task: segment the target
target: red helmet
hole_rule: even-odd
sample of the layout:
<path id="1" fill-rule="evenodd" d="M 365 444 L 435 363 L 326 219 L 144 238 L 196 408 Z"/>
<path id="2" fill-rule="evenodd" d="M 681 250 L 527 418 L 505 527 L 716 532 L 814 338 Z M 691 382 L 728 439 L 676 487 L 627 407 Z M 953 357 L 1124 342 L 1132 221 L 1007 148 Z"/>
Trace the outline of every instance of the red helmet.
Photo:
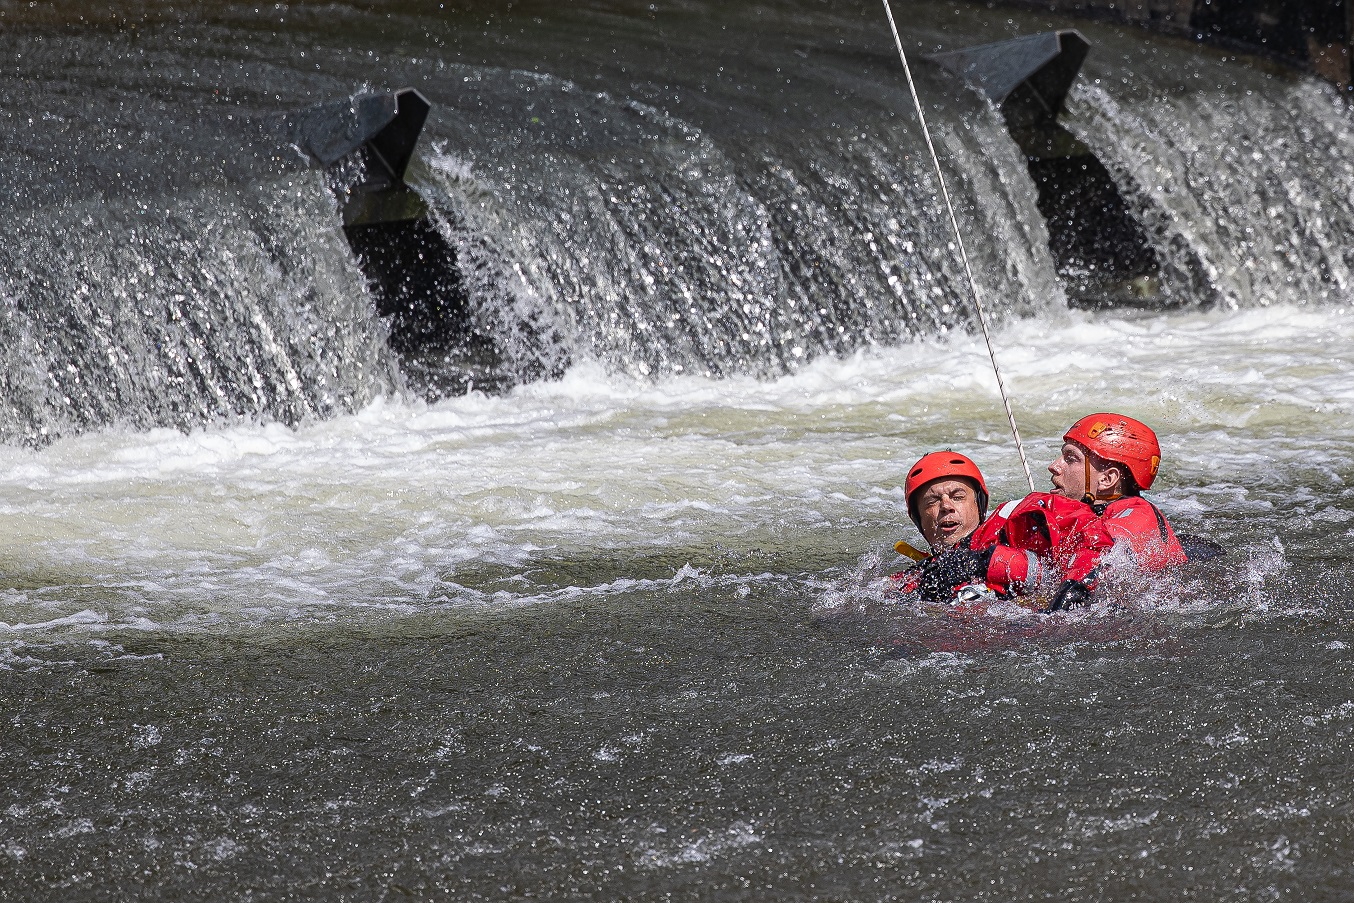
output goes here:
<path id="1" fill-rule="evenodd" d="M 1160 465 L 1160 447 L 1155 433 L 1140 421 L 1115 413 L 1095 413 L 1079 419 L 1064 435 L 1064 441 L 1075 442 L 1107 461 L 1122 464 L 1129 470 L 1138 488 L 1144 490 L 1150 488 Z"/>
<path id="2" fill-rule="evenodd" d="M 983 477 L 977 465 L 965 455 L 948 450 L 930 453 L 919 459 L 908 472 L 904 487 L 909 516 L 915 524 L 920 525 L 914 496 L 930 482 L 945 478 L 965 478 L 973 481 L 976 485 L 980 521 L 986 517 L 988 502 L 988 491 Z"/>

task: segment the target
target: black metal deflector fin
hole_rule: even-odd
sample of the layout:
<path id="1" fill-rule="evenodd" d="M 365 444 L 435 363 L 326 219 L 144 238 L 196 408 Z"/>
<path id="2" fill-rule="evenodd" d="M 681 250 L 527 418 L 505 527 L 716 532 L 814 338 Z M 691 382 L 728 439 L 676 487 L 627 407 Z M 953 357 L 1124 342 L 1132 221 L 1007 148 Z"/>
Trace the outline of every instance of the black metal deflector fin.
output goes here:
<path id="1" fill-rule="evenodd" d="M 1148 305 L 1160 303 L 1159 264 L 1148 237 L 1121 194 L 1112 175 L 1087 145 L 1057 122 L 1065 101 L 1091 45 L 1075 30 L 1058 30 L 926 57 L 964 79 L 997 104 L 1014 141 L 1022 151 L 1039 194 L 1037 203 L 1049 229 L 1050 251 L 1073 306 Z"/>
<path id="2" fill-rule="evenodd" d="M 1089 50 L 1089 44 L 1079 31 L 1068 29 L 1039 34 L 932 55 L 927 58 L 960 76 L 984 92 L 1009 115 L 1013 104 L 1031 118 L 1056 118 Z"/>
<path id="3" fill-rule="evenodd" d="M 357 95 L 349 100 L 320 105 L 284 116 L 287 139 L 325 167 L 331 166 L 366 145 L 376 151 L 387 174 L 397 180 L 402 178 L 430 109 L 430 103 L 415 89 L 406 88 L 399 91 Z"/>
<path id="4" fill-rule="evenodd" d="M 404 177 L 431 106 L 427 99 L 415 89 L 408 88 L 397 91 L 358 95 L 349 100 L 318 106 L 283 117 L 287 140 L 334 174 L 334 188 L 339 193 L 345 225 L 415 219 L 427 213 L 419 196 L 405 185 Z"/>
<path id="5" fill-rule="evenodd" d="M 395 93 L 396 110 L 392 119 L 368 141 L 367 145 L 395 180 L 403 180 L 407 168 L 430 109 L 430 102 L 416 89 L 404 89 Z"/>

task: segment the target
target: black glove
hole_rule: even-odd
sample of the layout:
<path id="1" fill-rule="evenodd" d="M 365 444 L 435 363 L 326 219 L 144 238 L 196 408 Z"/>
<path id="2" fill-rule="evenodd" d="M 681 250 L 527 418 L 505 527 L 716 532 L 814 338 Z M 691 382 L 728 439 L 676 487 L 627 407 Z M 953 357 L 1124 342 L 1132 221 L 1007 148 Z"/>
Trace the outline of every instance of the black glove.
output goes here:
<path id="1" fill-rule="evenodd" d="M 922 601 L 934 603 L 946 603 L 953 600 L 957 589 L 967 584 L 984 582 L 993 552 L 992 547 L 979 552 L 963 546 L 956 546 L 929 559 L 924 563 L 918 587 L 919 595 Z"/>
<path id="2" fill-rule="evenodd" d="M 1069 579 L 1062 583 L 1049 606 L 1048 611 L 1085 607 L 1091 603 L 1092 591 L 1087 585 L 1079 581 Z"/>

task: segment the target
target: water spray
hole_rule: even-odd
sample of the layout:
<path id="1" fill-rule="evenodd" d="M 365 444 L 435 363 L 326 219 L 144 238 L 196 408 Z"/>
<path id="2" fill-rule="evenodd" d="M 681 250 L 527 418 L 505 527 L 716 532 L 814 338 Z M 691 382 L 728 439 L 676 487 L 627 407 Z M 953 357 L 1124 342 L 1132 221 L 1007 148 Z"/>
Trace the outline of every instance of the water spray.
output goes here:
<path id="1" fill-rule="evenodd" d="M 1035 492 L 1035 485 L 1018 429 L 1011 404 L 990 336 L 984 309 L 941 167 L 926 121 L 923 109 L 891 8 L 890 0 L 882 0 L 904 71 L 925 141 L 932 159 L 959 252 L 971 291 L 974 306 L 1016 446 L 1031 492 Z"/>

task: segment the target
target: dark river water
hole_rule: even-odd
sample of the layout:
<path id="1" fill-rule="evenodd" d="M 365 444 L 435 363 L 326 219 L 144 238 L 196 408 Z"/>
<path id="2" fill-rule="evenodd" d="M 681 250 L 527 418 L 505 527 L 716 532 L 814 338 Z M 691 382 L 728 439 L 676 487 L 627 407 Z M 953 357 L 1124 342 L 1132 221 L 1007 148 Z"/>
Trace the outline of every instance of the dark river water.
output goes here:
<path id="1" fill-rule="evenodd" d="M 903 470 L 923 452 L 949 446 L 974 456 L 999 499 L 1027 490 L 881 9 L 867 3 L 145 4 L 0 4 L 0 719 L 0 900 L 180 900 L 1348 900 L 1354 898 L 1354 298 L 1354 114 L 1332 88 L 1185 44 L 1083 22 L 1092 50 L 1061 121 L 1104 164 L 1160 261 L 1158 304 L 1096 311 L 1070 308 L 1029 171 L 995 108 L 933 65 L 916 68 L 1037 478 L 1076 417 L 1120 409 L 1157 427 L 1165 459 L 1151 496 L 1178 528 L 1222 542 L 1229 555 L 1156 581 L 1112 573 L 1101 606 L 1050 616 L 1003 604 L 959 614 L 884 601 L 896 539 L 920 542 L 905 515 Z M 409 85 L 434 104 L 411 178 L 457 257 L 475 326 L 495 343 L 501 390 L 426 399 L 392 348 L 323 176 L 264 128 L 277 113 Z M 979 3 L 897 2 L 905 46 L 916 55 L 1068 24 Z"/>
<path id="2" fill-rule="evenodd" d="M 75 651 L 61 667 L 24 670 L 5 749 L 7 869 L 14 898 L 505 899 L 1008 899 L 1262 898 L 1347 899 L 1353 670 L 1347 622 L 1247 624 L 1240 614 L 1187 625 L 1121 613 L 1071 625 L 937 626 L 902 617 L 883 624 L 815 625 L 793 587 L 763 586 L 745 595 L 716 579 L 691 578 L 664 589 L 618 593 L 603 603 L 564 603 L 511 616 L 415 617 L 387 629 L 270 631 L 268 636 L 140 641 L 129 648 L 153 661 Z"/>

